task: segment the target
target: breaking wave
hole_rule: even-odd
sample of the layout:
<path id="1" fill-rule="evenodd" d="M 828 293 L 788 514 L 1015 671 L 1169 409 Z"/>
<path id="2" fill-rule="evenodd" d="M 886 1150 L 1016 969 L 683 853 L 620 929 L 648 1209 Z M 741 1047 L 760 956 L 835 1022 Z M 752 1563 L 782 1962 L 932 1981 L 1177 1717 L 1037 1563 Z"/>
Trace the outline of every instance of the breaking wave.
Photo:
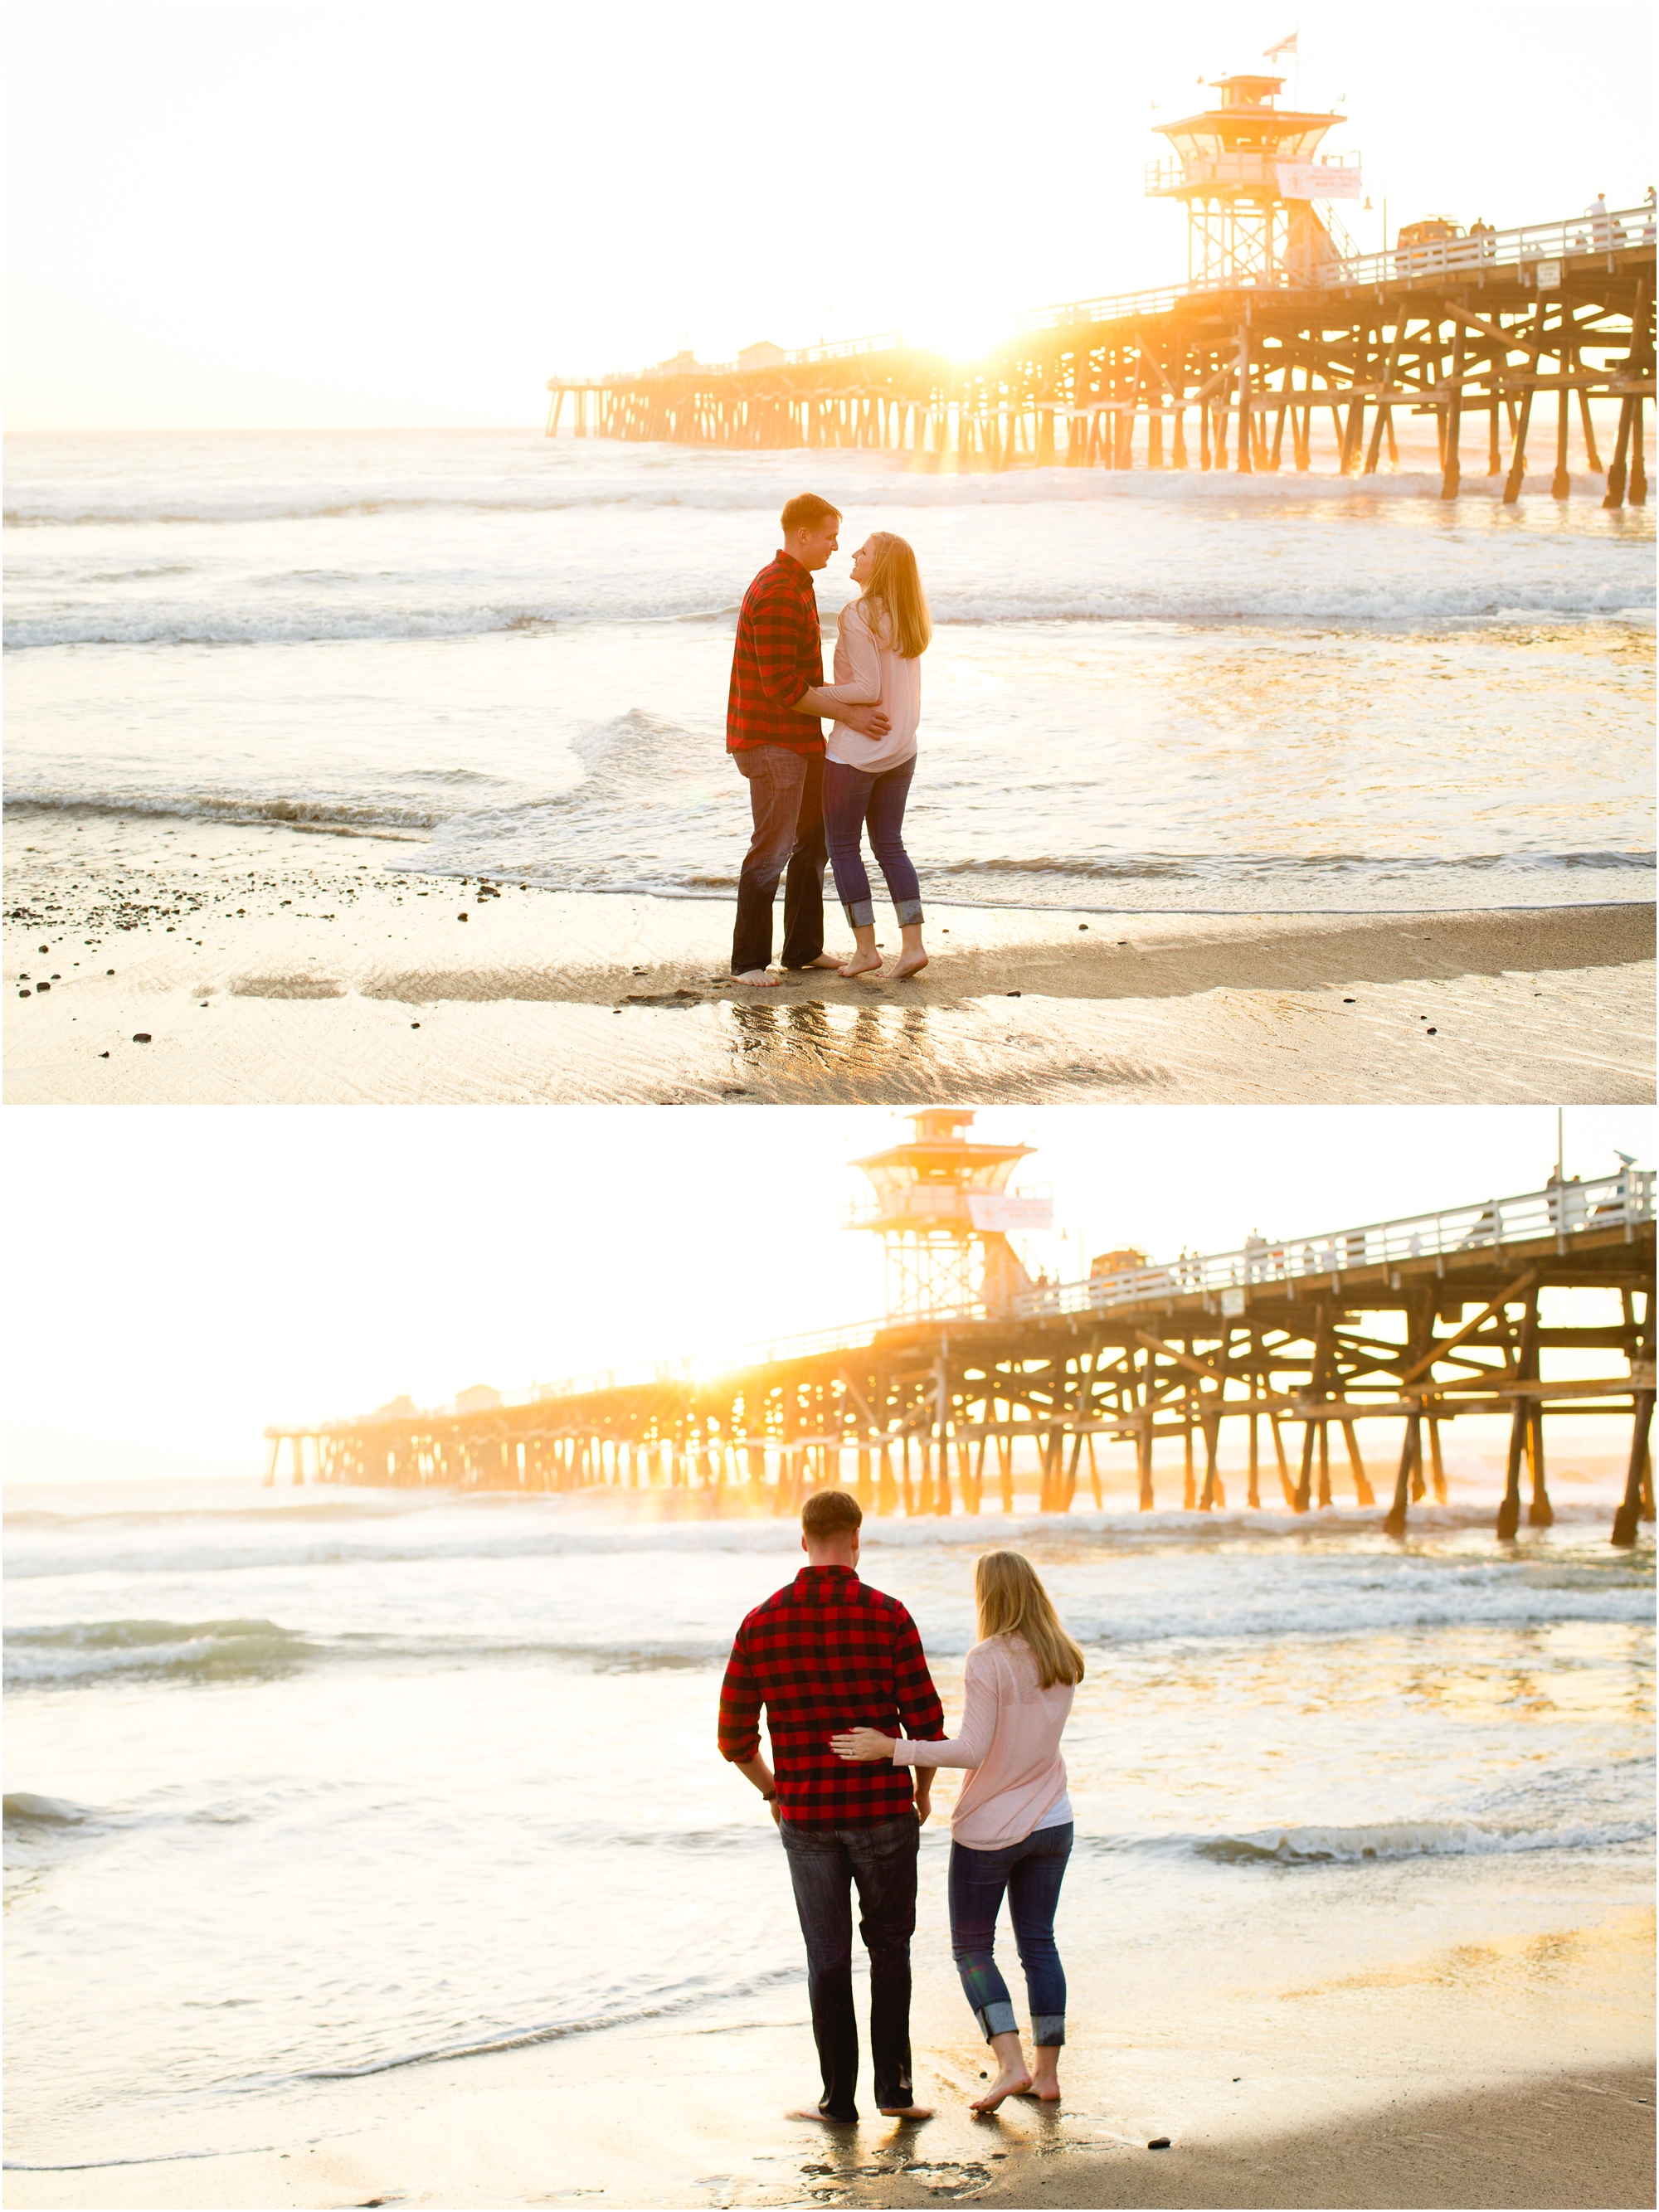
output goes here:
<path id="1" fill-rule="evenodd" d="M 1652 621 L 1653 595 L 1631 576 L 1594 568 L 1526 580 L 1479 574 L 1437 580 L 1414 577 L 1407 562 L 1385 586 L 1366 575 L 1346 577 L 1334 567 L 1322 576 L 1276 580 L 1260 571 L 1224 586 L 1200 573 L 1186 580 L 1163 570 L 1098 586 L 989 592 L 933 584 L 929 599 L 936 623 L 981 626 L 1077 622 L 1214 625 L 1328 626 L 1378 631 L 1428 624 L 1550 620 Z M 736 621 L 725 601 L 703 603 L 690 584 L 677 601 L 653 585 L 631 593 L 620 590 L 599 605 L 592 594 L 416 605 L 311 599 L 276 609 L 226 601 L 168 603 L 151 599 L 52 606 L 8 618 L 3 636 L 7 651 L 69 647 L 246 646 L 427 641 L 550 632 L 571 625 Z"/>
<path id="2" fill-rule="evenodd" d="M 1298 1826 L 1255 1831 L 1191 1844 L 1194 1856 L 1216 1863 L 1237 1865 L 1343 1863 L 1394 1861 L 1424 1856 L 1458 1856 L 1557 1850 L 1595 1849 L 1649 1840 L 1656 1834 L 1652 1819 L 1608 1821 L 1571 1821 L 1541 1826 L 1498 1827 L 1472 1820 L 1421 1820 L 1348 1826 Z"/>
<path id="3" fill-rule="evenodd" d="M 1318 1578 L 1302 1575 L 1308 1545 L 1324 1535 L 1344 1546 L 1381 1528 L 1380 1509 L 1333 1509 L 1311 1532 L 1305 1519 L 1283 1513 L 1168 1514 L 1152 1529 L 1128 1513 L 994 1520 L 998 1540 L 1060 1545 L 1099 1569 L 1200 1540 L 1205 1552 L 1250 1538 L 1255 1565 L 1173 1595 L 1158 1574 L 1095 1573 L 1067 1595 L 1068 1626 L 1085 1645 L 1105 1652 L 1134 1647 L 1348 1637 L 1466 1628 L 1535 1628 L 1565 1623 L 1644 1626 L 1652 1620 L 1652 1590 L 1644 1569 L 1620 1561 L 1448 1559 L 1369 1551 L 1330 1553 Z M 475 1528 L 457 1528 L 453 1514 L 415 1512 L 357 1530 L 281 1527 L 282 1514 L 222 1517 L 259 1522 L 240 1536 L 228 1527 L 84 1526 L 72 1547 L 42 1528 L 25 1548 L 15 1539 L 10 1574 L 22 1581 L 71 1573 L 177 1577 L 254 1571 L 424 1569 L 474 1560 L 614 1562 L 611 1579 L 657 1553 L 708 1559 L 721 1553 L 774 1559 L 779 1580 L 799 1550 L 796 1533 L 769 1518 L 623 1528 L 550 1527 L 507 1506 Z M 15 1690 L 146 1677 L 201 1682 L 388 1659 L 453 1665 L 530 1662 L 626 1674 L 719 1668 L 730 1647 L 729 1625 L 712 1621 L 654 1636 L 646 1624 L 619 1635 L 608 1611 L 588 1634 L 547 1638 L 523 1629 L 490 1635 L 422 1624 L 417 1595 L 413 1613 L 388 1628 L 339 1633 L 293 1628 L 261 1617 L 178 1621 L 150 1616 L 12 1629 L 5 1638 L 5 1680 Z M 868 1579 L 883 1586 L 883 1553 L 983 1548 L 988 1525 L 968 1516 L 943 1528 L 871 1522 Z M 941 1658 L 961 1657 L 972 1638 L 966 1620 L 953 1610 L 921 1621 L 928 1650 Z M 1414 1518 L 1425 1534 L 1488 1525 L 1491 1506 L 1419 1508 Z M 1609 1505 L 1576 1501 L 1558 1507 L 1558 1526 L 1603 1529 Z M 1298 1577 L 1294 1619 L 1286 1620 L 1285 1574 Z"/>
<path id="4" fill-rule="evenodd" d="M 139 1676 L 213 1680 L 285 1672 L 317 1654 L 318 1645 L 265 1620 L 217 1620 L 191 1623 L 140 1619 L 9 1630 L 4 1639 L 4 1678 L 10 1687 Z"/>
<path id="5" fill-rule="evenodd" d="M 585 476 L 576 482 L 465 478 L 360 483 L 233 484 L 182 495 L 177 485 L 118 495 L 106 488 L 14 489 L 3 514 L 9 527 L 229 525 L 459 513 L 534 515 L 605 508 L 770 511 L 778 505 L 781 473 L 740 455 L 669 449 L 678 468 L 655 479 L 647 473 L 657 455 L 640 447 L 616 474 Z M 953 474 L 910 467 L 898 456 L 815 453 L 812 465 L 843 499 L 927 508 L 1133 501 L 1176 505 L 1352 505 L 1439 497 L 1442 480 L 1437 472 L 1411 469 L 1358 479 L 1318 471 L 1241 475 L 1229 471 L 1030 470 Z M 1503 481 L 1469 475 L 1462 484 L 1465 500 L 1498 500 Z M 1571 479 L 1573 495 L 1599 500 L 1606 487 L 1601 477 L 1581 473 Z M 1548 497 L 1553 478 L 1548 470 L 1527 476 L 1524 494 Z M 699 463 L 710 472 L 708 483 L 696 481 Z"/>

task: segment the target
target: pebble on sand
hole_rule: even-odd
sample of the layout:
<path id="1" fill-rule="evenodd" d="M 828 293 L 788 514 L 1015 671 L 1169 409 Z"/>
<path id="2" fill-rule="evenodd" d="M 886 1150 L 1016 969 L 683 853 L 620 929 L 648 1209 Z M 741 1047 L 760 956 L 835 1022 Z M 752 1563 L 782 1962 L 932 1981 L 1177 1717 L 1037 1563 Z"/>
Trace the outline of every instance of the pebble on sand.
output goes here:
<path id="1" fill-rule="evenodd" d="M 1151 2150 L 1168 2149 L 1170 2146 L 1170 2140 L 1166 2136 L 1149 2140 L 1147 2148 Z"/>
<path id="2" fill-rule="evenodd" d="M 133 1034 L 132 1042 L 138 1044 L 147 1044 L 153 1041 L 151 1033 L 141 1033 Z"/>

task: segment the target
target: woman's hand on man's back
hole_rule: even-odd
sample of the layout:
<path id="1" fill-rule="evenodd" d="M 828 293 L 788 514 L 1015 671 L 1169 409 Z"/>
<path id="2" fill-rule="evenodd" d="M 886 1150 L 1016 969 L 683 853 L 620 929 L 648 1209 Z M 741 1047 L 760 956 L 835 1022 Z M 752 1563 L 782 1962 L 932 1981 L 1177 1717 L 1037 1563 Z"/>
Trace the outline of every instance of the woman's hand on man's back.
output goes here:
<path id="1" fill-rule="evenodd" d="M 891 1759 L 895 1741 L 870 1727 L 858 1727 L 833 1735 L 830 1740 L 830 1747 L 843 1761 L 872 1761 L 884 1759 Z"/>

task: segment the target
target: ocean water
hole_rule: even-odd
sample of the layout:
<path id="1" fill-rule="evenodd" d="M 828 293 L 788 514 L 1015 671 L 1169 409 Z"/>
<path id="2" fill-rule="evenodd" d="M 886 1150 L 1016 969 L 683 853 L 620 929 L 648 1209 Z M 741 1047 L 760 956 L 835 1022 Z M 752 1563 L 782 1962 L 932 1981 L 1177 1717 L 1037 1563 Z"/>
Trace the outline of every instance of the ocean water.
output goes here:
<path id="1" fill-rule="evenodd" d="M 574 888 L 728 897 L 747 832 L 746 793 L 722 750 L 732 627 L 745 586 L 774 551 L 782 499 L 811 483 L 843 507 L 845 547 L 817 586 L 827 628 L 851 593 L 846 556 L 872 527 L 896 530 L 915 544 L 939 628 L 928 657 L 910 840 L 929 898 L 944 902 L 1237 911 L 1469 908 L 1651 896 L 1648 696 L 1654 592 L 1650 511 L 1601 509 L 1601 478 L 1582 477 L 1565 503 L 1537 477 L 1510 508 L 1483 475 L 1446 506 L 1423 452 L 1407 447 L 1401 473 L 1371 478 L 1050 471 L 955 477 L 921 473 L 896 455 L 729 453 L 510 431 L 30 436 L 9 441 L 6 498 L 8 799 L 48 807 L 309 822 L 410 835 L 411 866 Z"/>
<path id="2" fill-rule="evenodd" d="M 751 1793 L 714 1753 L 714 1704 L 732 1626 L 799 1565 L 795 1529 L 770 1521 L 655 1518 L 651 1498 L 461 1497 L 179 1484 L 9 1492 L 6 1794 L 9 2156 L 31 2162 L 270 2141 L 274 2112 L 322 2081 L 526 2043 L 545 2045 L 629 2021 L 727 2018 L 734 2001 L 805 1996 L 799 1937 L 777 1840 Z M 862 1571 L 913 1608 L 951 1719 L 958 1717 L 975 1553 L 1012 1537 L 1036 1559 L 1090 1661 L 1066 1744 L 1079 1836 L 1059 1927 L 1083 2033 L 1120 2033 L 1150 2006 L 1285 1990 L 1458 1948 L 1594 1927 L 1648 1901 L 1653 1862 L 1652 1553 L 1608 1548 L 1609 1497 L 1560 1492 L 1557 1527 L 1499 1548 L 1486 1497 L 1457 1496 L 1395 1546 L 1370 1515 L 1078 1516 L 1068 1522 L 871 1523 Z M 944 1824 L 924 1832 L 919 1954 L 945 1962 Z"/>

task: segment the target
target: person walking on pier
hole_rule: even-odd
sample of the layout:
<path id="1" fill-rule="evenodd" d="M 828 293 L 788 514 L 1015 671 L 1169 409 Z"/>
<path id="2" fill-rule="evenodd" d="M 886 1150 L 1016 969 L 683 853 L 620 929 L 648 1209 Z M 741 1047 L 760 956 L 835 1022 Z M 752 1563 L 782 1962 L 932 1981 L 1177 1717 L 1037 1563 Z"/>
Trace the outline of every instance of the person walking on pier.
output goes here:
<path id="1" fill-rule="evenodd" d="M 885 980 L 910 976 L 927 966 L 919 881 L 902 839 L 902 820 L 916 759 L 921 697 L 920 660 L 931 639 L 931 620 L 914 551 L 907 541 L 890 532 L 878 532 L 853 556 L 852 575 L 862 595 L 840 614 L 835 657 L 835 685 L 816 689 L 804 702 L 835 714 L 823 768 L 823 814 L 830 861 L 857 949 L 839 972 L 848 978 L 880 969 L 870 883 L 860 850 L 866 824 L 901 927 L 902 951 Z M 885 735 L 865 731 L 854 717 L 855 708 L 877 704 L 888 724 Z"/>
<path id="2" fill-rule="evenodd" d="M 931 1771 L 850 1770 L 829 1747 L 835 1731 L 870 1724 L 928 1741 L 943 1735 L 943 1713 L 911 1615 L 899 1601 L 861 1583 L 857 1572 L 862 1510 L 850 1492 L 830 1488 L 809 1496 L 800 1515 L 807 1565 L 743 1620 L 734 1640 L 720 1698 L 719 1749 L 767 1800 L 782 1840 L 807 1954 L 810 2005 L 823 2087 L 810 2118 L 855 2121 L 859 2045 L 851 1975 L 851 1887 L 859 1891 L 861 1935 L 870 1959 L 871 2044 L 876 2101 L 883 2114 L 917 2121 L 932 2116 L 914 2100 L 909 2035 L 910 1940 L 915 1926 L 919 1831 L 929 1811 Z M 765 1709 L 775 1770 L 759 1753 L 759 1717 Z"/>
<path id="3" fill-rule="evenodd" d="M 1059 2100 L 1058 2059 L 1065 2041 L 1066 1982 L 1054 1937 L 1054 1914 L 1075 1832 L 1060 1740 L 1085 1667 L 1081 1651 L 1064 1629 L 1036 1571 L 1020 1553 L 999 1550 L 981 1556 L 975 1574 L 979 1640 L 967 1655 L 963 1729 L 952 1740 L 906 1741 L 867 1726 L 845 1730 L 831 1741 L 842 1759 L 915 1766 L 921 1775 L 943 1765 L 971 1769 L 952 1813 L 949 1890 L 952 1951 L 969 2003 L 998 2061 L 1000 2071 L 971 2109 L 992 2112 L 1010 2095 L 1029 2094 L 1047 2103 Z M 994 1959 L 995 1928 L 1006 1890 L 1028 1994 L 1035 2063 L 1026 2065 L 1009 1992 Z"/>
<path id="4" fill-rule="evenodd" d="M 781 516 L 784 545 L 751 582 L 742 604 L 734 647 L 727 709 L 727 750 L 749 786 L 754 830 L 738 878 L 731 973 L 743 984 L 769 988 L 779 980 L 770 973 L 773 908 L 778 880 L 786 872 L 783 968 L 839 967 L 839 958 L 823 951 L 823 882 L 826 857 L 821 802 L 824 745 L 818 710 L 804 701 L 823 680 L 821 630 L 812 578 L 836 550 L 841 516 L 831 504 L 811 493 L 788 501 Z M 890 726 L 879 708 L 848 707 L 846 715 L 854 729 L 879 738 Z"/>

